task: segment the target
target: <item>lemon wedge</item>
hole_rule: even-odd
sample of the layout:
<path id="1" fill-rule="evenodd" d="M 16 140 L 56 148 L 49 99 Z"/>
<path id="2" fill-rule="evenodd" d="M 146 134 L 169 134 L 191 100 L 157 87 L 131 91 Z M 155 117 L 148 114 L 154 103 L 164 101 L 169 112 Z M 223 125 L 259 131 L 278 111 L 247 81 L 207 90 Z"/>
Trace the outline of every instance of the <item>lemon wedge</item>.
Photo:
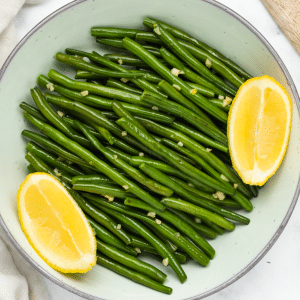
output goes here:
<path id="1" fill-rule="evenodd" d="M 17 196 L 18 213 L 21 226 L 30 244 L 46 263 L 56 270 L 66 273 L 84 273 L 90 270 L 96 263 L 96 240 L 92 228 L 80 208 L 75 201 L 60 182 L 50 175 L 45 173 L 34 173 L 28 175 L 20 187 Z"/>
<path id="2" fill-rule="evenodd" d="M 251 185 L 257 185 L 262 186 L 276 171 L 280 165 L 286 152 L 291 129 L 292 113 L 292 102 L 287 92 L 280 83 L 268 76 L 256 77 L 245 82 L 240 88 L 231 105 L 228 120 L 228 129 L 229 148 L 232 161 L 234 167 L 244 182 Z"/>

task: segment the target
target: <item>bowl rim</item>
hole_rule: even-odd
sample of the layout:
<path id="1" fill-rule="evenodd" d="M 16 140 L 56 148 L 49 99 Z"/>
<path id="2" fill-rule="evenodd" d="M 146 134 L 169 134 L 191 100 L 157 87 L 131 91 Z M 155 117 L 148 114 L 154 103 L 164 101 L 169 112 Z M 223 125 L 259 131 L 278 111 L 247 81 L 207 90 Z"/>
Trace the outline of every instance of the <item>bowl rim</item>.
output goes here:
<path id="1" fill-rule="evenodd" d="M 205 298 L 225 288 L 235 282 L 247 273 L 262 259 L 275 243 L 285 228 L 289 220 L 297 202 L 300 192 L 300 178 L 299 178 L 292 202 L 283 220 L 275 233 L 267 244 L 249 264 L 231 278 L 212 289 L 195 296 L 183 299 L 181 300 L 196 300 Z M 263 35 L 251 24 L 244 18 L 236 12 L 225 5 L 214 0 L 201 0 L 222 10 L 230 15 L 241 23 L 255 35 L 264 45 L 276 60 L 285 76 L 294 96 L 298 112 L 300 116 L 300 98 L 292 78 L 288 70 L 276 51 Z M 22 256 L 37 270 L 48 279 L 72 293 L 90 300 L 107 300 L 83 292 L 59 280 L 45 270 L 26 253 L 21 247 L 10 232 L 3 219 L 0 213 L 0 224 L 10 241 Z M 5 73 L 6 70 L 15 55 L 32 35 L 41 28 L 46 23 L 58 15 L 74 6 L 89 0 L 75 0 L 56 10 L 43 19 L 28 32 L 15 47 L 6 60 L 0 70 L 0 82 Z"/>

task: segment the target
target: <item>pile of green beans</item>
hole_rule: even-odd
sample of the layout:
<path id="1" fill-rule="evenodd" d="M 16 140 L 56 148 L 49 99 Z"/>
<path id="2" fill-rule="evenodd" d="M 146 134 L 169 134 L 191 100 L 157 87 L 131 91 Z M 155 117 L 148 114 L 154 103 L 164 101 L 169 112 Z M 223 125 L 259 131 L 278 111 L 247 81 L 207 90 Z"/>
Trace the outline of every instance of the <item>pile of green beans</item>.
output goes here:
<path id="1" fill-rule="evenodd" d="M 55 177 L 62 183 L 84 212 L 95 233 L 97 240 L 97 260 L 98 264 L 132 280 L 163 293 L 172 294 L 172 289 L 164 285 L 167 276 L 163 271 L 139 258 L 148 255 L 161 259 L 163 268 L 170 266 L 182 284 L 188 278 L 181 265 L 189 258 L 206 267 L 221 249 L 213 249 L 210 241 L 225 233 L 233 232 L 238 224 L 249 225 L 250 219 L 230 209 L 252 210 L 251 197 L 257 197 L 259 191 L 256 187 L 245 185 L 233 169 L 228 151 L 228 143 L 225 129 L 231 100 L 242 83 L 251 77 L 246 71 L 214 49 L 185 32 L 169 24 L 146 17 L 143 24 L 152 31 L 106 27 L 93 27 L 90 34 L 106 49 L 123 50 L 119 53 L 102 54 L 67 48 L 65 53 L 58 52 L 54 57 L 58 61 L 76 69 L 75 80 L 51 68 L 47 76 L 38 75 L 38 85 L 47 92 L 43 94 L 37 86 L 30 90 L 35 106 L 22 102 L 19 107 L 24 111 L 24 116 L 40 133 L 24 130 L 21 135 L 29 141 L 26 147 L 29 172 L 45 172 Z"/>

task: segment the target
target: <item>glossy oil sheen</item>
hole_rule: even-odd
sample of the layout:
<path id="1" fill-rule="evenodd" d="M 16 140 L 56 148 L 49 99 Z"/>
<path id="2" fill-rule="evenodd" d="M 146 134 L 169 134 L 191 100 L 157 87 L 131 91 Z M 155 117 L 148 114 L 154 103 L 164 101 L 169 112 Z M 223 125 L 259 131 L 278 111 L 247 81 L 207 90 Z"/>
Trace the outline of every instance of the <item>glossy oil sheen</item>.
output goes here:
<path id="1" fill-rule="evenodd" d="M 145 0 L 108 1 L 100 0 L 89 0 L 72 3 L 55 13 L 32 32 L 8 61 L 0 73 L 0 102 L 1 116 L 0 163 L 2 171 L 0 175 L 0 209 L 3 225 L 18 249 L 37 268 L 45 275 L 65 288 L 90 299 L 142 300 L 165 300 L 200 299 L 225 287 L 239 278 L 256 264 L 276 240 L 289 218 L 299 194 L 298 184 L 300 169 L 299 159 L 300 137 L 299 115 L 297 107 L 299 100 L 293 83 L 282 62 L 268 43 L 246 21 L 224 6 L 218 4 L 214 1 L 187 0 L 154 0 L 150 2 Z M 63 275 L 53 270 L 42 261 L 30 246 L 22 232 L 17 218 L 16 195 L 19 185 L 24 179 L 27 173 L 24 160 L 26 142 L 21 136 L 21 130 L 31 127 L 25 122 L 18 106 L 21 101 L 27 101 L 32 104 L 29 89 L 36 85 L 36 77 L 41 73 L 46 74 L 51 67 L 70 75 L 76 74 L 71 68 L 61 65 L 53 59 L 55 53 L 69 47 L 77 48 L 89 51 L 101 49 L 90 35 L 90 28 L 97 25 L 142 28 L 142 21 L 145 16 L 155 17 L 185 30 L 221 51 L 255 76 L 270 75 L 280 82 L 288 91 L 293 101 L 294 111 L 290 142 L 284 162 L 276 174 L 261 191 L 259 197 L 253 201 L 254 209 L 251 213 L 242 213 L 252 220 L 249 226 L 237 226 L 234 232 L 225 234 L 210 242 L 216 251 L 216 256 L 205 269 L 195 262 L 189 262 L 183 266 L 189 278 L 185 284 L 181 284 L 172 271 L 156 261 L 151 262 L 169 275 L 165 284 L 173 288 L 173 295 L 165 295 L 136 284 L 101 267 L 97 266 L 85 275 L 80 277 Z M 101 52 L 106 53 L 112 50 L 103 46 Z"/>

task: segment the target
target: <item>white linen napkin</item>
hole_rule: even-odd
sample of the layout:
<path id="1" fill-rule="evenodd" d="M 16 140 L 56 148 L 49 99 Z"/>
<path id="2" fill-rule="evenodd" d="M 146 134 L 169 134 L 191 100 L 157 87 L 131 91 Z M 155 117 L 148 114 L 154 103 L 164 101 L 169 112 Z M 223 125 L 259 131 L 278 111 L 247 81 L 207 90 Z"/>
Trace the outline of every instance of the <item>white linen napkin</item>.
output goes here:
<path id="1" fill-rule="evenodd" d="M 21 255 L 10 242 L 6 236 L 2 228 L 0 226 L 0 300 L 48 300 L 49 298 L 48 292 L 45 286 L 41 276 L 38 271 L 33 268 Z"/>
<path id="2" fill-rule="evenodd" d="M 48 300 L 49 296 L 41 276 L 38 271 L 33 268 L 18 252 L 10 242 L 6 236 L 2 228 L 0 226 L 0 300 Z"/>
<path id="3" fill-rule="evenodd" d="M 41 276 L 17 251 L 7 238 L 2 228 L 0 226 L 0 300 L 48 300 L 49 296 L 42 280 Z M 33 4 L 42 1 L 40 0 L 0 0 L 0 68 L 1 68 L 6 59 L 17 43 L 17 38 L 13 20 L 24 3 Z"/>
<path id="4" fill-rule="evenodd" d="M 39 2 L 43 0 L 0 0 L 0 69 L 3 64 L 10 53 L 17 44 L 17 39 L 14 25 L 13 20 L 24 3 L 29 4 L 34 4 Z"/>

